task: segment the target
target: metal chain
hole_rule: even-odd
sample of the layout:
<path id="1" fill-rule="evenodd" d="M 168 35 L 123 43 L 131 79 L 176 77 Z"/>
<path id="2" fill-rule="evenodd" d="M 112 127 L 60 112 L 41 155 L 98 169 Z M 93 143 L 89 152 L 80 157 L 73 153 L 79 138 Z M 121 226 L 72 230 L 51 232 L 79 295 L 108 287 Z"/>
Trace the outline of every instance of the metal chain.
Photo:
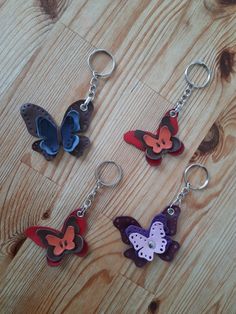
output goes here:
<path id="1" fill-rule="evenodd" d="M 170 111 L 170 116 L 172 117 L 176 117 L 178 113 L 182 110 L 183 106 L 184 106 L 191 95 L 194 87 L 193 86 L 192 84 L 188 84 L 188 85 L 184 92 L 180 98 L 177 102 L 173 110 Z"/>
<path id="2" fill-rule="evenodd" d="M 87 211 L 92 205 L 92 201 L 93 202 L 96 195 L 98 191 L 102 186 L 102 182 L 101 184 L 100 180 L 97 180 L 95 187 L 92 190 L 86 197 L 81 209 L 77 211 L 77 216 L 79 217 L 83 217 Z"/>
<path id="3" fill-rule="evenodd" d="M 90 86 L 86 99 L 84 103 L 80 105 L 80 109 L 83 111 L 87 111 L 88 110 L 88 106 L 89 102 L 93 100 L 95 97 L 96 92 L 98 84 L 98 76 L 97 72 L 93 71 L 93 75 L 90 81 Z"/>
<path id="4" fill-rule="evenodd" d="M 180 205 L 182 201 L 185 197 L 190 191 L 191 187 L 190 188 L 190 184 L 188 181 L 186 184 L 179 193 L 175 199 L 171 204 L 170 207 L 172 207 L 174 205 Z"/>

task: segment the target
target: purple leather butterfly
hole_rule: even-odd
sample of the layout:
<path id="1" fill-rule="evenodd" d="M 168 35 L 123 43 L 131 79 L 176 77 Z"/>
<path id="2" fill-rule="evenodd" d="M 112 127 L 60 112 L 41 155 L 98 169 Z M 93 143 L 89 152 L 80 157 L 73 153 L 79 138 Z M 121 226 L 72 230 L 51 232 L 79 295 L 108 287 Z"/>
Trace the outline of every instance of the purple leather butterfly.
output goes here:
<path id="1" fill-rule="evenodd" d="M 176 235 L 177 226 L 177 222 L 180 212 L 180 208 L 176 205 L 171 207 L 167 207 L 159 214 L 154 217 L 148 230 L 142 228 L 138 222 L 134 218 L 127 216 L 121 216 L 116 218 L 113 223 L 115 227 L 119 229 L 123 243 L 132 246 L 124 252 L 124 256 L 134 261 L 136 266 L 141 267 L 145 265 L 148 261 L 152 261 L 156 253 L 162 260 L 169 262 L 173 260 L 175 253 L 179 250 L 180 246 L 178 242 L 172 240 L 171 236 Z"/>
<path id="2" fill-rule="evenodd" d="M 73 103 L 67 110 L 62 121 L 60 129 L 56 124 L 52 117 L 46 110 L 39 106 L 29 103 L 22 105 L 20 111 L 26 125 L 28 132 L 33 136 L 40 139 L 32 144 L 32 149 L 40 153 L 48 160 L 52 160 L 58 153 L 61 145 L 64 150 L 73 155 L 79 157 L 83 154 L 84 150 L 89 146 L 90 142 L 89 138 L 79 134 L 84 132 L 88 129 L 92 113 L 94 108 L 92 102 L 89 102 L 85 111 L 81 110 L 81 106 L 85 100 L 80 100 Z"/>

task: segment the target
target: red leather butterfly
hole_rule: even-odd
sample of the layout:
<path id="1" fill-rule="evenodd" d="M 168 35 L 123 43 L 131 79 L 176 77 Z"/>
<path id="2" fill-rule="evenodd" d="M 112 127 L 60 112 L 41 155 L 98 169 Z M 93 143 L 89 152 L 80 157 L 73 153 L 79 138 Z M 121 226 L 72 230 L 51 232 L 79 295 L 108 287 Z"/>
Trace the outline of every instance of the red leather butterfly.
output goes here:
<path id="1" fill-rule="evenodd" d="M 163 157 L 167 153 L 174 156 L 179 155 L 184 152 L 184 145 L 177 137 L 173 136 L 176 135 L 178 131 L 178 125 L 177 116 L 174 117 L 170 116 L 170 109 L 165 115 L 162 119 L 156 134 L 149 132 L 138 130 L 133 131 L 129 131 L 124 134 L 124 140 L 129 144 L 133 145 L 140 150 L 145 151 L 146 157 L 147 162 L 152 166 L 156 166 L 160 165 Z"/>
<path id="2" fill-rule="evenodd" d="M 86 230 L 86 222 L 85 218 L 79 217 L 77 215 L 78 209 L 69 215 L 65 222 L 61 231 L 59 231 L 49 227 L 35 226 L 30 227 L 25 231 L 25 235 L 35 242 L 39 246 L 47 250 L 46 255 L 48 264 L 51 266 L 56 266 L 60 265 L 64 256 L 69 254 L 73 254 L 77 255 L 81 257 L 85 255 L 88 250 L 88 246 L 86 242 L 82 236 Z"/>

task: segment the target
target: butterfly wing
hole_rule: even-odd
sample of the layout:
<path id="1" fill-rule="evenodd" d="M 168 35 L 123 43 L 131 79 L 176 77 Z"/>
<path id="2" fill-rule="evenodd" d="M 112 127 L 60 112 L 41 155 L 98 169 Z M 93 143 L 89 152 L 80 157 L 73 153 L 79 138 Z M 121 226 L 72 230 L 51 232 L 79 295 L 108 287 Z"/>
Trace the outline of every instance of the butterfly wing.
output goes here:
<path id="1" fill-rule="evenodd" d="M 73 151 L 70 152 L 70 154 L 78 158 L 83 155 L 84 152 L 86 148 L 88 148 L 90 145 L 90 141 L 88 137 L 79 135 L 79 144 L 75 147 Z"/>
<path id="2" fill-rule="evenodd" d="M 64 117 L 65 118 L 70 111 L 74 111 L 78 113 L 79 116 L 80 132 L 84 132 L 88 129 L 93 111 L 94 109 L 93 103 L 90 101 L 88 104 L 88 108 L 86 111 L 82 111 L 80 108 L 80 106 L 86 101 L 84 100 L 78 100 L 70 105 L 67 110 Z"/>
<path id="3" fill-rule="evenodd" d="M 160 158 L 154 160 L 149 157 L 147 153 L 146 158 L 146 160 L 150 166 L 159 166 L 160 165 L 162 161 L 162 157 L 158 157 Z"/>
<path id="4" fill-rule="evenodd" d="M 132 217 L 128 216 L 119 216 L 118 218 L 117 216 L 113 222 L 114 226 L 120 231 L 121 237 L 123 242 L 128 245 L 130 244 L 130 241 L 128 235 L 126 234 L 126 230 L 129 226 L 133 225 L 134 226 L 141 227 L 139 223 Z"/>
<path id="5" fill-rule="evenodd" d="M 73 110 L 68 111 L 64 118 L 62 123 L 61 130 L 62 143 L 64 150 L 70 153 L 77 147 L 80 141 L 80 140 L 79 136 L 75 133 L 78 133 L 80 130 L 80 116 L 78 112 L 72 109 Z"/>
<path id="6" fill-rule="evenodd" d="M 82 237 L 86 231 L 87 226 L 86 221 L 84 217 L 78 217 L 77 214 L 78 210 L 77 210 L 73 212 L 72 212 L 66 220 L 63 227 L 62 231 L 64 234 L 64 238 L 67 242 L 67 250 L 65 253 L 71 252 L 80 256 L 82 256 L 86 254 L 88 250 L 88 246 L 87 244 Z M 70 228 L 73 227 L 73 230 Z"/>
<path id="7" fill-rule="evenodd" d="M 74 221 L 77 227 L 76 228 L 76 233 L 82 235 L 82 236 L 86 233 L 87 227 L 87 223 L 85 218 L 83 217 L 78 217 L 77 212 L 81 209 L 79 208 L 78 208 L 70 214 L 64 224 L 63 228 L 63 232 L 65 232 L 65 229 L 69 224 L 68 220 L 70 220 L 72 216 L 73 217 L 75 218 L 75 221 Z"/>
<path id="8" fill-rule="evenodd" d="M 147 259 L 141 258 L 137 255 L 137 252 L 132 248 L 127 249 L 124 253 L 124 256 L 127 258 L 131 259 L 135 264 L 138 267 L 142 267 L 149 261 L 145 260 Z"/>
<path id="9" fill-rule="evenodd" d="M 145 144 L 143 140 L 143 136 L 148 133 L 145 132 L 140 130 L 135 130 L 137 131 L 129 131 L 124 134 L 124 138 L 125 142 L 134 146 L 140 150 L 145 151 Z"/>
<path id="10" fill-rule="evenodd" d="M 175 241 L 172 240 L 170 244 L 168 246 L 167 250 L 162 254 L 158 254 L 159 257 L 163 260 L 169 262 L 173 260 L 175 256 L 175 255 L 179 249 L 180 247 L 179 243 Z"/>
<path id="11" fill-rule="evenodd" d="M 129 232 L 127 229 L 127 234 L 129 234 L 129 239 L 135 250 L 138 251 L 144 247 L 146 246 L 147 240 L 148 238 L 142 234 L 138 232 Z"/>
<path id="12" fill-rule="evenodd" d="M 36 226 L 32 226 L 32 227 L 27 228 L 24 233 L 25 233 L 25 236 L 29 238 L 39 246 L 43 248 L 47 248 L 47 241 L 43 241 L 43 240 L 40 235 L 40 231 L 42 231 L 48 234 L 55 235 L 57 235 L 59 231 L 49 227 Z"/>
<path id="13" fill-rule="evenodd" d="M 129 216 L 119 216 L 121 217 L 117 217 L 113 222 L 114 226 L 120 231 L 121 237 L 123 242 L 128 245 L 131 245 L 131 243 L 129 239 L 129 235 L 127 235 L 126 230 L 129 227 L 140 227 L 140 229 L 142 229 L 139 223 L 133 218 Z M 147 262 L 147 260 L 140 258 L 134 248 L 133 247 L 128 249 L 124 252 L 124 256 L 134 261 L 134 262 L 137 267 L 141 267 L 145 265 Z M 132 228 L 131 231 L 132 233 Z"/>
<path id="14" fill-rule="evenodd" d="M 128 131 L 128 132 L 124 134 L 124 138 L 125 142 L 134 146 L 140 150 L 142 151 L 146 151 L 146 159 L 148 163 L 152 166 L 157 166 L 161 164 L 162 158 L 161 154 L 154 154 L 153 155 L 152 150 L 150 147 L 150 156 L 149 153 L 149 149 L 147 149 L 147 146 L 144 140 L 145 135 L 146 136 L 155 137 L 155 135 L 149 132 L 138 130 L 134 131 Z M 154 155 L 154 160 L 153 158 L 152 154 L 153 156 Z"/>
<path id="15" fill-rule="evenodd" d="M 61 239 L 62 240 L 60 237 L 50 234 L 49 234 L 45 236 L 45 238 L 47 241 L 48 245 L 52 246 L 53 248 L 53 253 L 55 256 L 59 256 L 64 252 L 64 248 L 61 243 Z"/>
<path id="16" fill-rule="evenodd" d="M 154 221 L 151 225 L 149 232 L 149 240 L 156 244 L 155 245 L 153 249 L 153 252 L 162 254 L 161 253 L 165 252 L 168 242 L 166 238 L 166 236 L 164 228 L 164 224 L 160 221 Z"/>
<path id="17" fill-rule="evenodd" d="M 76 253 L 73 253 L 76 255 L 80 257 L 82 257 L 86 255 L 87 255 L 89 247 L 88 248 L 88 244 L 84 239 L 84 244 L 82 250 L 80 252 Z"/>
<path id="18" fill-rule="evenodd" d="M 164 126 L 166 126 L 169 130 L 171 132 L 171 136 L 173 136 L 177 134 L 178 130 L 178 115 L 175 116 L 177 117 L 171 117 L 170 114 L 171 109 L 170 111 L 166 112 L 165 116 L 162 118 L 161 122 L 157 131 L 157 135 L 159 135 L 160 129 Z"/>
<path id="19" fill-rule="evenodd" d="M 134 233 L 130 233 L 129 235 L 129 239 L 135 250 L 140 258 L 143 258 L 149 261 L 152 261 L 154 257 L 154 251 L 148 245 L 148 241 L 149 239 L 145 236 L 138 232 Z"/>
<path id="20" fill-rule="evenodd" d="M 43 152 L 47 155 L 51 156 L 55 156 L 58 152 L 59 151 L 58 130 L 56 124 L 46 118 L 40 117 L 39 116 L 36 120 L 37 130 L 38 136 L 42 139 L 39 145 L 42 151 Z"/>
<path id="21" fill-rule="evenodd" d="M 69 225 L 66 230 L 64 235 L 62 239 L 54 235 L 48 234 L 46 237 L 48 244 L 54 247 L 53 251 L 54 255 L 58 256 L 62 254 L 63 253 L 65 249 L 62 244 L 62 243 L 66 243 L 66 249 L 71 251 L 72 250 L 75 248 L 75 241 L 74 243 L 75 237 L 75 231 L 74 227 Z"/>
<path id="22" fill-rule="evenodd" d="M 173 136 L 177 134 L 179 128 L 178 127 L 178 115 L 175 117 L 171 117 L 170 115 L 170 111 L 168 111 L 163 118 L 157 131 L 157 135 L 159 135 L 160 131 L 162 130 L 163 126 L 167 127 L 169 131 L 171 134 L 172 147 L 168 149 L 168 153 L 174 156 L 180 155 L 184 150 L 184 144 L 176 137 Z"/>
<path id="23" fill-rule="evenodd" d="M 176 234 L 177 230 L 177 225 L 179 216 L 181 211 L 179 206 L 173 205 L 172 206 L 172 210 L 173 208 L 174 212 L 171 216 L 168 212 L 169 206 L 167 207 L 163 210 L 161 215 L 164 215 L 166 220 L 166 235 L 169 236 L 173 236 Z"/>
<path id="24" fill-rule="evenodd" d="M 81 156 L 86 148 L 90 145 L 90 141 L 88 137 L 78 135 L 77 133 L 84 132 L 88 129 L 92 114 L 94 108 L 92 102 L 89 102 L 88 107 L 86 111 L 81 110 L 80 106 L 84 103 L 85 100 L 80 100 L 73 103 L 67 110 L 64 116 L 61 127 L 61 131 L 62 143 L 64 150 L 68 152 L 77 157 Z"/>
<path id="25" fill-rule="evenodd" d="M 75 248 L 74 237 L 75 239 L 75 228 L 71 226 L 68 226 L 65 232 L 63 239 L 68 242 L 67 247 L 67 249 L 71 250 Z"/>
<path id="26" fill-rule="evenodd" d="M 153 260 L 154 254 L 154 253 L 153 249 L 149 247 L 148 243 L 149 239 L 149 232 L 143 228 L 131 225 L 126 229 L 126 233 L 128 237 L 130 242 L 133 246 L 134 250 L 135 250 L 137 255 L 141 258 L 143 258 L 149 261 Z"/>
<path id="27" fill-rule="evenodd" d="M 171 149 L 173 144 L 171 138 L 171 133 L 168 127 L 164 125 L 160 129 L 159 137 L 159 141 L 161 144 L 162 149 Z"/>
<path id="28" fill-rule="evenodd" d="M 159 142 L 158 139 L 157 139 L 152 136 L 148 135 L 144 135 L 143 139 L 144 139 L 145 142 L 148 147 L 151 147 L 152 151 L 157 154 L 161 152 L 162 149 L 160 145 L 159 146 Z"/>
<path id="29" fill-rule="evenodd" d="M 146 145 L 152 149 L 147 149 L 147 153 L 151 158 L 151 156 L 154 157 L 155 160 L 157 156 L 159 158 L 161 157 L 156 155 L 159 154 L 164 150 L 169 149 L 171 149 L 173 144 L 171 140 L 171 133 L 167 126 L 162 126 L 160 130 L 158 138 L 155 137 L 147 134 L 143 136 L 143 139 Z"/>
<path id="30" fill-rule="evenodd" d="M 177 138 L 176 137 L 172 137 L 173 146 L 172 147 L 168 152 L 170 155 L 175 156 L 182 154 L 185 148 L 183 143 Z"/>
<path id="31" fill-rule="evenodd" d="M 26 125 L 28 131 L 31 135 L 40 139 L 40 140 L 33 143 L 32 148 L 36 151 L 44 155 L 47 160 L 51 160 L 55 157 L 59 150 L 58 129 L 56 124 L 50 114 L 45 110 L 41 107 L 33 104 L 28 103 L 21 106 L 21 115 Z"/>

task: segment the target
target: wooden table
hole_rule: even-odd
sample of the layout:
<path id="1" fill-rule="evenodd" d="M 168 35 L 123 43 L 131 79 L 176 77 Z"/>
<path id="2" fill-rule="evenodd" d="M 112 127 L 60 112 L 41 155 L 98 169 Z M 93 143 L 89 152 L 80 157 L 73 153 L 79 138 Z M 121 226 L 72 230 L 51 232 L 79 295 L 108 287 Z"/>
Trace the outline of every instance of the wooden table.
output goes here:
<path id="1" fill-rule="evenodd" d="M 136 0 L 123 1 L 101 0 L 55 0 L 50 1 L 0 0 L 1 49 L 0 53 L 1 133 L 2 144 L 1 153 L 1 253 L 0 257 L 1 273 L 1 313 L 192 313 L 236 313 L 235 262 L 236 193 L 235 189 L 236 151 L 236 6 L 235 1 L 202 0 L 198 1 L 158 1 Z M 33 139 L 27 132 L 19 111 L 21 103 L 30 102 L 43 106 L 59 122 L 69 104 L 85 96 L 91 75 L 86 60 L 95 47 L 106 49 L 114 54 L 118 67 L 111 78 L 100 82 L 95 102 L 95 112 L 89 129 L 86 133 L 93 143 L 89 153 L 78 159 L 62 151 L 53 162 L 48 162 L 40 155 L 30 149 Z M 202 192 L 194 192 L 187 196 L 183 206 L 176 238 L 182 246 L 171 265 L 157 258 L 143 269 L 139 269 L 129 260 L 122 257 L 125 247 L 111 221 L 118 215 L 133 215 L 144 227 L 148 225 L 153 216 L 168 204 L 181 187 L 183 171 L 189 162 L 201 162 L 208 168 L 211 178 L 208 188 Z M 98 163 L 111 158 L 122 165 L 125 177 L 119 187 L 107 190 L 100 194 L 87 216 L 89 225 L 86 237 L 91 249 L 86 258 L 68 257 L 58 269 L 47 266 L 44 251 L 24 236 L 23 232 L 29 226 L 37 224 L 59 228 L 69 212 L 81 205 L 94 183 L 94 170 Z M 209 87 L 195 92 L 181 114 L 179 136 L 186 145 L 186 151 L 179 158 L 167 157 L 159 168 L 147 166 L 143 154 L 123 141 L 122 136 L 126 130 L 138 128 L 154 131 L 165 111 L 172 107 L 181 95 L 186 85 L 183 74 L 187 65 L 195 59 L 203 59 L 213 71 L 214 77 Z"/>

